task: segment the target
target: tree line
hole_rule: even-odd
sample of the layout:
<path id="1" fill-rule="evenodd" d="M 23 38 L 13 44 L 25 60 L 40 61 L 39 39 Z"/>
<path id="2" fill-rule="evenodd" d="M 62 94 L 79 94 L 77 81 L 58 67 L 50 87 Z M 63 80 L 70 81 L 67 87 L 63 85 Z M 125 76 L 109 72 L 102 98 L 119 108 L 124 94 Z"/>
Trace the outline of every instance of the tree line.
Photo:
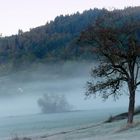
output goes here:
<path id="1" fill-rule="evenodd" d="M 1 37 L 0 40 L 0 62 L 3 63 L 11 62 L 12 64 L 16 66 L 22 64 L 22 65 L 26 62 L 34 62 L 39 61 L 43 62 L 50 61 L 58 61 L 70 59 L 76 59 L 76 57 L 80 57 L 82 54 L 82 52 L 77 44 L 75 43 L 81 31 L 86 29 L 89 25 L 95 21 L 97 17 L 105 11 L 105 10 L 94 9 L 92 10 L 85 11 L 81 14 L 78 12 L 72 15 L 64 15 L 66 16 L 61 15 L 55 18 L 54 21 L 51 21 L 42 26 L 31 29 L 27 32 L 23 32 L 20 28 L 17 35 L 13 35 L 8 37 Z"/>

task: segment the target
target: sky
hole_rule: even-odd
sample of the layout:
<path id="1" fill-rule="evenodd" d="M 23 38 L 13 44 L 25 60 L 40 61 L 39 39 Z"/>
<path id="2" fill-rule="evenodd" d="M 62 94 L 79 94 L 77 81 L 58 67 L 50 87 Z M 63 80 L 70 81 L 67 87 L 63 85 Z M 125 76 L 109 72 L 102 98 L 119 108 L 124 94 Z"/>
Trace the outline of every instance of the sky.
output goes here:
<path id="1" fill-rule="evenodd" d="M 109 9 L 116 8 L 121 8 L 121 9 L 128 6 L 139 6 L 140 4 L 140 0 L 0 0 L 0 33 L 4 36 L 15 34 L 18 32 L 18 29 L 22 29 L 23 31 L 27 31 L 31 28 L 37 27 L 38 26 L 43 25 L 47 22 L 54 19 L 55 17 L 60 15 L 63 14 L 63 15 L 76 13 L 77 11 L 81 12 L 85 10 L 92 9 L 96 7 L 99 8 L 105 8 Z"/>

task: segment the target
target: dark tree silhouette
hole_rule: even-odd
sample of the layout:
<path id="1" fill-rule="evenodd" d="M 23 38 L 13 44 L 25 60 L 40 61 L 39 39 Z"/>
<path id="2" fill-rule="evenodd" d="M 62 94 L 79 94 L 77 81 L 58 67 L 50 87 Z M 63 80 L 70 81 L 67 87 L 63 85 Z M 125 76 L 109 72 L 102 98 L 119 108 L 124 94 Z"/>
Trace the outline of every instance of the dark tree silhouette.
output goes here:
<path id="1" fill-rule="evenodd" d="M 82 33 L 79 41 L 83 43 L 87 44 L 94 48 L 94 50 L 96 46 L 96 51 L 99 55 L 100 64 L 92 70 L 92 80 L 87 83 L 87 90 L 86 95 L 88 96 L 92 94 L 96 95 L 97 94 L 101 95 L 104 99 L 106 99 L 111 95 L 113 95 L 116 99 L 119 95 L 124 94 L 120 91 L 122 88 L 123 84 L 127 84 L 129 96 L 128 122 L 129 124 L 133 123 L 133 119 L 135 104 L 135 95 L 138 85 L 140 85 L 139 77 L 140 61 L 139 59 L 140 55 L 140 24 L 136 19 L 132 20 L 133 18 L 131 17 L 127 18 L 122 15 L 120 15 L 116 13 L 110 13 L 110 12 L 105 15 L 104 16 L 99 18 L 94 26 L 90 27 L 84 32 Z M 94 77 L 98 77 L 97 83 L 96 81 L 95 81 Z"/>

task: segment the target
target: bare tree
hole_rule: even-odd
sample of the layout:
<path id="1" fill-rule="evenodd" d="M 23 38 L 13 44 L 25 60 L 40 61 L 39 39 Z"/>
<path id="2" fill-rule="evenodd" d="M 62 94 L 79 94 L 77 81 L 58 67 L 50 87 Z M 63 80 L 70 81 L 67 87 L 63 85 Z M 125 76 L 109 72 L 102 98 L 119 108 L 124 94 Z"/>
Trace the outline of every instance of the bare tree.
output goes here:
<path id="1" fill-rule="evenodd" d="M 140 55 L 140 23 L 135 20 L 131 20 L 131 18 L 127 18 L 115 13 L 109 13 L 103 17 L 99 18 L 96 23 L 96 24 L 91 27 L 89 27 L 86 31 L 82 33 L 80 38 L 80 42 L 85 43 L 91 47 L 95 48 L 96 46 L 96 53 L 98 53 L 99 57 L 100 63 L 97 67 L 92 70 L 92 74 L 93 79 L 87 83 L 87 90 L 86 95 L 88 96 L 94 94 L 94 95 L 98 94 L 100 95 L 105 99 L 106 99 L 111 95 L 116 98 L 120 95 L 124 93 L 121 92 L 121 87 L 126 83 L 128 88 L 129 98 L 128 120 L 126 121 L 130 124 L 133 123 L 133 119 L 135 104 L 135 95 L 137 87 L 140 85 L 139 77 L 140 61 L 139 59 Z M 99 81 L 95 82 L 94 78 L 98 76 L 98 80 Z"/>

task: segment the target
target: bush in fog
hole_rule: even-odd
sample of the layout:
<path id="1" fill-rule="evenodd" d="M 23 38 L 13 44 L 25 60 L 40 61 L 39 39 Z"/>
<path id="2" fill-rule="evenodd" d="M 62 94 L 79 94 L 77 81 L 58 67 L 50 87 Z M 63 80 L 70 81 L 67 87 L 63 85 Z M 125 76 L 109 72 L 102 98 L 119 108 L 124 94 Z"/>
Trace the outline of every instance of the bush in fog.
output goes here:
<path id="1" fill-rule="evenodd" d="M 70 111 L 71 107 L 66 99 L 67 98 L 63 95 L 51 94 L 44 94 L 43 97 L 38 100 L 38 104 L 40 107 L 42 112 L 45 113 L 54 113 L 63 112 Z"/>

